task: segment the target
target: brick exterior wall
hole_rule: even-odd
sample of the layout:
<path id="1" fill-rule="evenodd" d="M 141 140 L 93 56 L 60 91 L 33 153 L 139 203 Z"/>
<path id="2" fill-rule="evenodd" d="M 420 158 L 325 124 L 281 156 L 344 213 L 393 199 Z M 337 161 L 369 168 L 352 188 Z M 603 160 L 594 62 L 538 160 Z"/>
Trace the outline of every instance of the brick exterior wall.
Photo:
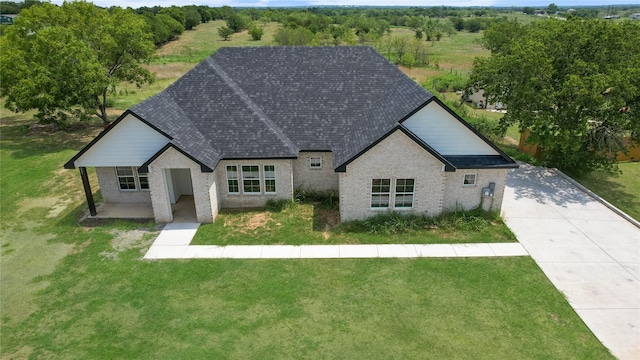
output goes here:
<path id="1" fill-rule="evenodd" d="M 212 199 L 211 194 L 216 192 L 215 187 L 216 177 L 215 172 L 210 173 L 202 172 L 200 166 L 171 147 L 149 165 L 149 180 L 151 191 L 151 200 L 156 223 L 171 222 L 170 207 L 165 176 L 164 169 L 178 168 L 182 169 L 189 168 L 191 175 L 197 221 L 204 223 L 211 223 L 214 219 L 214 214 L 217 214 L 217 199 Z"/>
<path id="2" fill-rule="evenodd" d="M 300 152 L 298 158 L 293 160 L 293 185 L 294 189 L 310 189 L 320 191 L 333 191 L 337 193 L 339 189 L 339 175 L 334 171 L 333 156 L 331 152 Z M 318 169 L 314 169 L 310 168 L 310 157 L 322 157 L 322 167 Z"/>
<path id="3" fill-rule="evenodd" d="M 443 164 L 400 131 L 396 131 L 357 159 L 347 165 L 345 172 L 339 174 L 340 211 L 341 221 L 348 221 L 367 218 L 375 215 L 381 212 L 394 210 L 393 208 L 385 209 L 371 209 L 371 185 L 372 179 L 392 179 L 392 187 L 396 178 L 404 179 L 411 178 L 415 179 L 414 198 L 413 209 L 394 209 L 398 211 L 422 213 L 431 216 L 438 214 L 442 211 L 446 177 Z"/>
<path id="4" fill-rule="evenodd" d="M 443 211 L 452 211 L 457 209 L 468 210 L 478 207 L 482 201 L 482 207 L 486 210 L 500 210 L 501 208 L 508 169 L 461 169 L 454 172 L 446 173 L 446 185 Z M 494 198 L 489 197 L 482 199 L 481 193 L 483 187 L 488 187 L 490 182 L 495 182 Z M 476 185 L 468 186 L 463 186 L 463 179 L 465 174 L 476 174 Z"/>
<path id="5" fill-rule="evenodd" d="M 96 167 L 96 172 L 104 203 L 151 203 L 150 191 L 146 190 L 143 191 L 139 189 L 138 190 L 126 191 L 120 190 L 115 167 Z M 136 170 L 134 167 L 134 175 L 136 175 Z"/>
<path id="6" fill-rule="evenodd" d="M 264 206 L 268 199 L 293 199 L 293 171 L 292 160 L 288 159 L 281 160 L 259 159 L 255 160 L 226 160 L 220 161 L 216 168 L 220 208 L 247 208 Z M 260 176 L 261 194 L 243 194 L 241 165 L 258 165 L 260 168 Z M 264 165 L 274 165 L 276 174 L 276 194 L 264 194 Z M 231 194 L 228 192 L 226 168 L 229 165 L 236 165 L 238 170 L 239 194 Z"/>

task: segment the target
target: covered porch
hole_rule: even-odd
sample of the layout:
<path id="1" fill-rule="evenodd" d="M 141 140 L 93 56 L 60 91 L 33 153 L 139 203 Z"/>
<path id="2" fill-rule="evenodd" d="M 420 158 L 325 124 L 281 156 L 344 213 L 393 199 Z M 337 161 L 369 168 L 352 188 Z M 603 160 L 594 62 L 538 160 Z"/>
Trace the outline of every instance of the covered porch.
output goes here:
<path id="1" fill-rule="evenodd" d="M 124 219 L 147 220 L 153 221 L 155 219 L 151 203 L 126 203 L 107 202 L 96 205 L 95 209 L 95 214 L 88 214 L 86 218 L 103 219 Z M 197 222 L 195 207 L 193 196 L 187 195 L 182 195 L 176 203 L 171 205 L 173 218 L 172 222 L 177 223 Z"/>

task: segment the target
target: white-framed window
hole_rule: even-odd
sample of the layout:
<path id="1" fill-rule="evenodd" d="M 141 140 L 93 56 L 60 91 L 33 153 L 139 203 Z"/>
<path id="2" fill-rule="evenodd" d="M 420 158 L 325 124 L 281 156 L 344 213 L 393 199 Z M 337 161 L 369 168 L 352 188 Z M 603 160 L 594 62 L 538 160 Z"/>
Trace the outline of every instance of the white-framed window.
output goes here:
<path id="1" fill-rule="evenodd" d="M 115 170 L 119 188 L 122 191 L 148 191 L 151 189 L 149 187 L 148 174 L 142 174 L 138 173 L 134 167 L 116 167 Z"/>
<path id="2" fill-rule="evenodd" d="M 310 157 L 309 160 L 309 165 L 311 169 L 321 169 L 322 167 L 322 157 Z"/>
<path id="3" fill-rule="evenodd" d="M 120 190 L 125 191 L 133 191 L 137 190 L 134 172 L 132 167 L 116 167 L 116 173 Z"/>
<path id="4" fill-rule="evenodd" d="M 243 193 L 248 194 L 256 194 L 260 193 L 261 189 L 260 182 L 260 171 L 258 165 L 242 165 L 241 167 L 242 171 Z"/>
<path id="5" fill-rule="evenodd" d="M 236 194 L 239 193 L 238 170 L 237 165 L 227 165 L 226 168 L 227 183 L 228 193 L 232 194 Z"/>
<path id="6" fill-rule="evenodd" d="M 463 186 L 472 186 L 476 185 L 477 175 L 478 174 L 464 174 L 463 179 Z"/>
<path id="7" fill-rule="evenodd" d="M 276 193 L 276 180 L 275 165 L 265 165 L 264 164 L 263 169 L 265 188 L 265 193 L 269 194 L 270 193 Z"/>
<path id="8" fill-rule="evenodd" d="M 150 189 L 149 187 L 148 174 L 143 174 L 137 173 L 139 185 L 140 185 L 140 189 L 143 191 L 149 191 Z"/>
<path id="9" fill-rule="evenodd" d="M 391 179 L 372 179 L 371 192 L 371 208 L 388 208 L 389 206 L 390 195 L 391 185 L 390 187 Z"/>
<path id="10" fill-rule="evenodd" d="M 394 206 L 396 208 L 413 208 L 414 192 L 415 179 L 396 179 L 395 193 Z"/>

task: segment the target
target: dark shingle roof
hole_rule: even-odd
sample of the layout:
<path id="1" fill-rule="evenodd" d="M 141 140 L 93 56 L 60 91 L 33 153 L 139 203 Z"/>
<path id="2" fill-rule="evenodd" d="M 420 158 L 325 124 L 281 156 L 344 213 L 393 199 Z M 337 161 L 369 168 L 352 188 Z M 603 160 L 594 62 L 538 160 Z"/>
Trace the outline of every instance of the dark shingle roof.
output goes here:
<path id="1" fill-rule="evenodd" d="M 132 111 L 172 137 L 175 145 L 213 169 L 222 158 L 278 158 L 297 157 L 300 150 L 332 150 L 336 167 L 347 161 L 398 125 L 399 121 L 430 99 L 433 95 L 414 82 L 370 47 L 244 47 L 240 48 L 222 48 L 191 70 L 161 93 L 133 107 Z"/>

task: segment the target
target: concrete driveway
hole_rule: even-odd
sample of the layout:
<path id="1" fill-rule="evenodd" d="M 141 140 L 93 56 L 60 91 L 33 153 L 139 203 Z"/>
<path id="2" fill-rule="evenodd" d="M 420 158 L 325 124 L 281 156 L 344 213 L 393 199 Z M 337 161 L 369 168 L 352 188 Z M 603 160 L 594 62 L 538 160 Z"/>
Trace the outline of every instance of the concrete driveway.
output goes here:
<path id="1" fill-rule="evenodd" d="M 564 294 L 573 308 L 599 340 L 619 359 L 640 360 L 640 229 L 611 210 L 552 170 L 524 165 L 509 173 L 502 210 L 504 220 L 553 284 Z"/>

